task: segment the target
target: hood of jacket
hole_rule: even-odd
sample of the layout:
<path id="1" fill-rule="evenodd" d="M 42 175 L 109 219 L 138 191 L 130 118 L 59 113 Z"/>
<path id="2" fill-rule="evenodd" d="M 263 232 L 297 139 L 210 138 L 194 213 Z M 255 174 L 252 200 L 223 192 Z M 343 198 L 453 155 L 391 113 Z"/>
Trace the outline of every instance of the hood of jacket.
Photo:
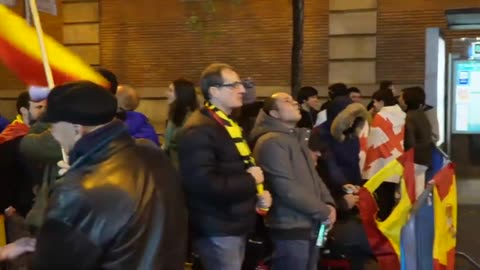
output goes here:
<path id="1" fill-rule="evenodd" d="M 269 132 L 276 132 L 289 134 L 295 131 L 295 128 L 289 128 L 280 121 L 270 116 L 261 109 L 258 115 L 253 129 L 250 135 L 250 142 L 254 142 L 261 136 Z"/>
<path id="2" fill-rule="evenodd" d="M 326 125 L 329 126 L 332 136 L 339 141 L 344 141 L 347 137 L 356 136 L 360 133 L 366 121 L 370 121 L 370 115 L 364 106 L 359 103 L 355 103 L 348 97 L 337 97 L 329 104 L 327 111 L 327 118 Z"/>

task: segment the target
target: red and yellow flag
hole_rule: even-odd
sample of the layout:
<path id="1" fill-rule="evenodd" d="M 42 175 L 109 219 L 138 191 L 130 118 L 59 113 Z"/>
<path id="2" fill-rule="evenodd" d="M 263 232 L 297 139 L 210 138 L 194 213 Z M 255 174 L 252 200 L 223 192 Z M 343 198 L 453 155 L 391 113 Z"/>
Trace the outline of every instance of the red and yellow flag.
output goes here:
<path id="1" fill-rule="evenodd" d="M 35 29 L 29 25 L 25 20 L 3 5 L 0 5 L 0 60 L 22 80 L 26 85 L 48 86 L 42 62 L 41 51 Z M 55 84 L 58 85 L 73 81 L 84 80 L 88 80 L 103 86 L 108 87 L 110 83 L 99 74 L 79 57 L 49 36 L 44 35 L 45 45 L 53 75 Z"/>
<path id="2" fill-rule="evenodd" d="M 4 129 L 0 134 L 0 144 L 13 140 L 19 137 L 25 136 L 29 131 L 30 128 L 24 123 L 21 116 L 17 114 L 16 120 L 15 120 Z"/>
<path id="3" fill-rule="evenodd" d="M 434 178 L 435 185 L 433 194 L 434 198 L 434 226 L 435 230 L 433 254 L 434 266 L 434 270 L 453 270 L 455 265 L 455 255 L 457 224 L 457 198 L 456 181 L 453 164 L 449 164 L 440 171 Z"/>
<path id="4" fill-rule="evenodd" d="M 394 160 L 389 163 L 369 180 L 365 184 L 361 189 L 359 195 L 360 197 L 358 206 L 363 224 L 372 250 L 380 265 L 381 269 L 388 270 L 400 270 L 400 249 L 401 229 L 407 222 L 409 218 L 409 214 L 415 200 L 415 176 L 413 158 L 413 150 L 410 150 L 399 158 Z M 383 221 L 377 221 L 378 206 L 373 195 L 374 191 L 385 181 L 392 178 L 394 176 L 404 176 L 400 182 L 401 190 L 401 199 L 387 219 Z"/>

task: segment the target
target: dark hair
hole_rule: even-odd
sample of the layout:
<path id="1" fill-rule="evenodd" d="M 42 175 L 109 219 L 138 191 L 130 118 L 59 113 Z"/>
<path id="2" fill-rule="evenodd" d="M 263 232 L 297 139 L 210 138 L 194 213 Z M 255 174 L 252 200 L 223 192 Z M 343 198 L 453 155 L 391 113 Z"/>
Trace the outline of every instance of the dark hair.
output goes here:
<path id="1" fill-rule="evenodd" d="M 264 112 L 268 115 L 270 115 L 270 111 L 274 110 L 278 110 L 277 99 L 276 99 L 272 97 L 267 97 L 264 102 L 263 109 Z"/>
<path id="2" fill-rule="evenodd" d="M 318 96 L 318 91 L 314 87 L 308 86 L 303 86 L 299 91 L 297 95 L 297 100 L 300 104 L 305 103 L 303 102 L 307 100 L 311 97 L 314 96 Z"/>
<path id="3" fill-rule="evenodd" d="M 189 111 L 191 112 L 195 111 L 198 107 L 198 102 L 196 94 L 195 89 L 194 83 L 185 79 L 181 78 L 172 82 L 173 86 L 174 86 L 175 100 L 169 107 L 168 118 L 171 121 L 178 127 L 182 126 L 186 116 Z"/>
<path id="4" fill-rule="evenodd" d="M 103 76 L 110 84 L 110 86 L 109 91 L 113 94 L 115 95 L 117 91 L 118 83 L 118 81 L 116 75 L 111 71 L 105 68 L 99 67 L 101 68 L 97 68 L 97 72 Z"/>
<path id="5" fill-rule="evenodd" d="M 210 87 L 219 86 L 223 84 L 224 82 L 222 75 L 222 71 L 228 69 L 235 71 L 234 70 L 230 65 L 221 63 L 216 63 L 208 66 L 202 73 L 200 81 L 200 86 L 203 96 L 206 100 L 210 100 L 210 96 L 209 91 Z"/>
<path id="6" fill-rule="evenodd" d="M 30 108 L 30 100 L 31 102 L 30 96 L 28 91 L 25 91 L 21 93 L 20 94 L 17 98 L 16 105 L 17 113 L 20 114 L 22 114 L 21 113 L 20 109 L 23 107 L 27 109 L 28 111 Z"/>
<path id="7" fill-rule="evenodd" d="M 359 88 L 355 87 L 350 87 L 349 89 L 348 87 L 348 92 L 351 93 L 356 93 L 361 94 L 361 92 Z"/>
<path id="8" fill-rule="evenodd" d="M 349 91 L 347 85 L 343 83 L 336 83 L 334 84 L 333 84 L 328 87 L 329 93 L 328 92 L 330 99 L 332 99 L 342 96 L 347 96 L 349 95 Z"/>
<path id="9" fill-rule="evenodd" d="M 420 108 L 420 106 L 425 104 L 426 97 L 423 88 L 416 86 L 417 87 L 412 87 L 406 88 L 402 90 L 403 95 L 403 99 L 405 103 L 407 106 L 407 110 L 415 110 Z"/>
<path id="10" fill-rule="evenodd" d="M 379 89 L 373 94 L 372 99 L 379 101 L 383 101 L 384 102 L 384 106 L 392 106 L 397 104 L 397 100 L 394 96 L 392 91 L 389 89 Z"/>
<path id="11" fill-rule="evenodd" d="M 390 91 L 393 84 L 393 81 L 385 80 L 383 81 L 382 82 L 381 80 L 379 89 L 390 89 Z"/>

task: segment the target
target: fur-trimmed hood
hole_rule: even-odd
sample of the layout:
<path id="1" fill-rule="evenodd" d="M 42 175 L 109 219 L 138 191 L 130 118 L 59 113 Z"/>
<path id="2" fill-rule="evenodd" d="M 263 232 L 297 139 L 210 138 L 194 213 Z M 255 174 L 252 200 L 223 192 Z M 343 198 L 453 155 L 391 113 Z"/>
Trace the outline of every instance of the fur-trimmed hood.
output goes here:
<path id="1" fill-rule="evenodd" d="M 327 125 L 329 125 L 331 133 L 334 138 L 339 141 L 344 141 L 347 137 L 354 136 L 358 136 L 362 129 L 366 121 L 370 122 L 371 117 L 367 110 L 362 104 L 358 103 L 354 103 L 350 98 L 346 97 L 336 97 L 330 104 L 327 110 Z"/>

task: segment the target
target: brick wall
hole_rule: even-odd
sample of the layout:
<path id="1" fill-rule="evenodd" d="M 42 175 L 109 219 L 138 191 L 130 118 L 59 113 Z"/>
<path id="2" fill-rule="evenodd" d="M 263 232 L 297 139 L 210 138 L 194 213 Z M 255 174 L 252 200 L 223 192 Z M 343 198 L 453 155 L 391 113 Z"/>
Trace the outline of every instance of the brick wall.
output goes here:
<path id="1" fill-rule="evenodd" d="M 446 30 L 446 19 L 444 13 L 446 9 L 456 8 L 477 7 L 480 5 L 480 1 L 476 0 L 444 0 L 440 1 L 420 0 L 406 0 L 402 1 L 390 0 L 378 0 L 377 58 L 377 80 L 392 80 L 401 84 L 423 84 L 424 80 L 425 51 L 425 28 L 430 27 L 440 27 L 444 29 L 445 36 L 447 40 L 447 47 L 451 46 L 453 38 L 458 38 L 464 36 L 480 36 L 480 31 L 470 31 L 462 32 Z"/>
<path id="2" fill-rule="evenodd" d="M 275 6 L 271 1 L 243 0 L 240 5 L 231 4 L 232 1 L 217 1 L 216 12 L 213 16 L 208 16 L 203 7 L 204 1 L 181 1 L 177 0 L 165 1 L 152 0 L 134 1 L 123 1 L 120 6 L 116 0 L 101 0 L 101 11 L 100 35 L 101 43 L 101 63 L 115 71 L 122 81 L 130 83 L 138 87 L 155 87 L 168 85 L 169 81 L 181 76 L 194 80 L 198 80 L 201 70 L 210 63 L 217 61 L 230 63 L 236 67 L 242 75 L 256 78 L 259 84 L 273 86 L 289 86 L 290 70 L 291 31 L 291 0 L 275 0 Z M 306 40 L 304 53 L 305 63 L 305 83 L 319 85 L 327 83 L 328 73 L 328 1 L 306 0 L 305 29 Z M 187 18 L 193 14 L 206 19 L 203 30 L 192 31 L 186 24 Z"/>

